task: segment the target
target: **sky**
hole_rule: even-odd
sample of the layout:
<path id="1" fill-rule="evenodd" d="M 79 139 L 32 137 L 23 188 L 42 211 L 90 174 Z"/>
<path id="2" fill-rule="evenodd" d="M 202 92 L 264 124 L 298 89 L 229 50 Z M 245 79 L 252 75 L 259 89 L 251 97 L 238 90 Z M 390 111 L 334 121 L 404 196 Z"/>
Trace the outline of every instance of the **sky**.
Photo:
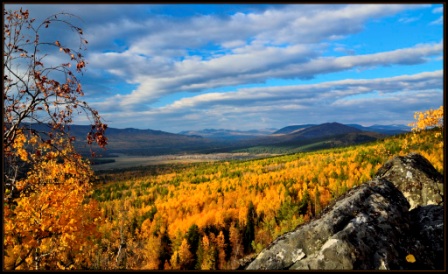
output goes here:
<path id="1" fill-rule="evenodd" d="M 276 129 L 292 125 L 335 122 L 368 126 L 376 124 L 407 124 L 414 121 L 414 112 L 437 108 L 444 104 L 443 89 L 443 24 L 443 4 L 209 4 L 140 4 L 4 4 L 6 10 L 27 9 L 36 22 L 56 13 L 65 12 L 77 15 L 69 20 L 81 28 L 88 43 L 84 53 L 87 63 L 86 70 L 79 77 L 84 89 L 84 100 L 98 111 L 108 127 L 150 129 L 176 133 L 186 130 L 199 130 L 208 128 L 237 130 Z M 69 30 L 51 26 L 41 39 L 51 41 L 63 41 L 68 45 L 78 46 L 75 35 Z M 75 125 L 89 122 L 81 116 L 74 120 Z M 49 56 L 53 63 L 62 60 L 57 56 Z"/>

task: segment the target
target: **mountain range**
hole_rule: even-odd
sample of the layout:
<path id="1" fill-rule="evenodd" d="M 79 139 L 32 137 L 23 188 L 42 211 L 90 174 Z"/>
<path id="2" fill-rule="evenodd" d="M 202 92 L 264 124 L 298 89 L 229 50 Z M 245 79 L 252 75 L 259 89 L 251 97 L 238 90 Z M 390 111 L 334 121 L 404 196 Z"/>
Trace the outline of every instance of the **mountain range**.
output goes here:
<path id="1" fill-rule="evenodd" d="M 218 140 L 244 140 L 267 136 L 273 134 L 273 135 L 290 134 L 303 129 L 319 126 L 318 124 L 304 124 L 302 125 L 294 125 L 285 127 L 278 130 L 272 128 L 257 130 L 248 130 L 244 131 L 240 130 L 215 129 L 192 130 L 179 132 L 178 134 L 192 136 L 200 136 L 206 138 Z M 357 124 L 347 124 L 346 126 L 352 127 L 362 131 L 373 132 L 389 135 L 401 134 L 410 131 L 410 127 L 403 125 L 380 125 L 364 126 Z M 326 123 L 321 125 L 332 124 L 333 123 Z"/>
<path id="2" fill-rule="evenodd" d="M 347 125 L 335 123 L 295 125 L 280 129 L 247 130 L 245 131 L 220 129 L 211 129 L 184 131 L 177 134 L 158 130 L 127 128 L 123 129 L 109 128 L 105 132 L 108 139 L 107 150 L 101 150 L 94 147 L 94 150 L 99 152 L 104 156 L 119 153 L 130 155 L 140 155 L 147 156 L 169 154 L 198 153 L 231 152 L 263 147 L 263 149 L 274 152 L 287 152 L 295 149 L 308 150 L 354 144 L 371 141 L 391 135 L 403 133 L 411 130 L 407 127 L 400 125 L 375 125 L 367 127 L 356 124 Z M 90 126 L 84 125 L 70 125 L 68 131 L 76 138 L 75 147 L 83 154 L 90 153 L 90 148 L 85 142 Z M 31 127 L 38 130 L 45 131 L 47 125 L 41 124 L 32 124 Z"/>

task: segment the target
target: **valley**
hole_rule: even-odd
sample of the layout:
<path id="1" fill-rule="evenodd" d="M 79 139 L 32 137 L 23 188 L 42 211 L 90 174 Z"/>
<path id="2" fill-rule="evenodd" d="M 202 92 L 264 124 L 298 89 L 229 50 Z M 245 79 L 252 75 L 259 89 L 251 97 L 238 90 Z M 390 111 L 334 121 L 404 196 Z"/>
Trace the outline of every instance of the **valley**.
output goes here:
<path id="1" fill-rule="evenodd" d="M 377 140 L 396 134 L 401 134 L 405 132 L 406 126 L 381 126 L 363 127 L 359 125 L 346 125 L 333 122 L 333 123 L 297 125 L 285 127 L 279 130 L 270 129 L 262 130 L 248 130 L 244 131 L 217 129 L 208 129 L 197 131 L 185 131 L 178 134 L 154 130 L 143 130 L 131 128 L 122 129 L 108 128 L 106 132 L 108 140 L 107 149 L 89 148 L 83 140 L 89 126 L 72 125 L 69 130 L 70 134 L 76 137 L 75 148 L 88 159 L 91 149 L 97 154 L 95 159 L 90 158 L 94 171 L 105 170 L 164 164 L 203 162 L 238 159 L 252 159 L 292 153 L 313 151 L 321 149 L 327 149 L 360 144 Z"/>
<path id="2" fill-rule="evenodd" d="M 270 154 L 266 153 L 254 154 L 243 152 L 239 153 L 224 153 L 202 154 L 169 155 L 147 156 L 132 156 L 124 154 L 114 155 L 116 157 L 102 158 L 99 159 L 114 161 L 101 164 L 92 165 L 92 169 L 95 171 L 100 171 L 118 169 L 126 169 L 136 167 L 141 167 L 153 165 L 174 164 L 185 164 L 203 162 L 211 162 L 227 160 L 244 160 L 274 156 L 279 154 Z"/>

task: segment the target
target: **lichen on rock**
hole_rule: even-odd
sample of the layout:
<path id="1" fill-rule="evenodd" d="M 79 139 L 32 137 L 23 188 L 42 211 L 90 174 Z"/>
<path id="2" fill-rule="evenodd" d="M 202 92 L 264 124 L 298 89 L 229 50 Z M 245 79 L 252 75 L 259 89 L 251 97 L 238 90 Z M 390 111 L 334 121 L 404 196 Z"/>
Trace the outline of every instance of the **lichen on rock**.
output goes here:
<path id="1" fill-rule="evenodd" d="M 350 190 L 333 202 L 316 218 L 279 237 L 257 255 L 244 269 L 251 270 L 278 270 L 282 269 L 303 270 L 319 269 L 324 270 L 380 270 L 443 269 L 443 215 L 443 192 L 442 175 L 422 156 L 413 153 L 403 157 L 396 157 L 385 164 L 373 179 Z M 406 259 L 410 254 L 416 259 L 412 264 Z"/>

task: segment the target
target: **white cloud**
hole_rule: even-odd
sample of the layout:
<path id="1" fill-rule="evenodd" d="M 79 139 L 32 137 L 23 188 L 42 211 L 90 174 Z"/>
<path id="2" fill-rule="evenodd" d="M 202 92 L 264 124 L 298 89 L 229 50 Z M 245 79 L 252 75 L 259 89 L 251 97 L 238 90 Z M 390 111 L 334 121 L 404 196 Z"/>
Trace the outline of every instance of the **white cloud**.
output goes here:
<path id="1" fill-rule="evenodd" d="M 388 78 L 370 79 L 351 79 L 307 85 L 257 88 L 247 88 L 238 90 L 233 92 L 219 93 L 210 93 L 181 99 L 166 107 L 166 109 L 197 108 L 208 106 L 235 104 L 239 106 L 241 101 L 244 101 L 244 105 L 249 104 L 257 104 L 261 101 L 268 99 L 270 103 L 287 98 L 291 100 L 296 99 L 303 100 L 312 98 L 321 99 L 327 97 L 335 98 L 376 91 L 387 93 L 392 93 L 402 91 L 415 90 L 442 89 L 443 71 L 426 72 L 413 75 L 405 75 Z"/>
<path id="2" fill-rule="evenodd" d="M 429 25 L 442 25 L 443 23 L 443 15 L 441 16 L 437 19 L 429 23 Z M 444 9 L 444 7 L 442 6 L 440 7 L 434 8 L 432 11 L 432 13 L 436 14 L 441 13 L 443 13 Z"/>
<path id="3" fill-rule="evenodd" d="M 437 19 L 429 23 L 429 25 L 442 25 L 443 23 L 443 16 L 442 16 Z"/>
<path id="4" fill-rule="evenodd" d="M 172 132 L 177 132 L 184 129 L 199 129 L 208 127 L 219 128 L 228 128 L 237 125 L 241 128 L 281 127 L 294 124 L 307 123 L 311 121 L 316 123 L 336 121 L 345 123 L 362 121 L 373 123 L 384 120 L 394 123 L 407 123 L 413 120 L 413 110 L 425 109 L 426 106 L 437 107 L 443 104 L 443 70 L 385 78 L 369 79 L 350 79 L 304 85 L 238 89 L 232 92 L 209 93 L 181 99 L 169 105 L 144 111 L 114 113 L 112 117 L 118 121 L 121 115 L 138 123 L 157 125 L 156 129 L 160 129 Z M 227 120 L 221 123 L 223 116 Z M 156 122 L 163 120 L 163 124 Z M 104 117 L 110 117 L 105 113 Z"/>
<path id="5" fill-rule="evenodd" d="M 422 44 L 409 48 L 371 54 L 336 57 L 316 57 L 316 53 L 301 45 L 282 48 L 260 48 L 248 46 L 238 50 L 234 54 L 222 56 L 209 60 L 202 60 L 193 58 L 176 62 L 161 58 L 153 60 L 138 56 L 133 56 L 131 52 L 117 53 L 109 53 L 92 56 L 91 63 L 103 66 L 116 76 L 124 76 L 131 83 L 136 83 L 140 85 L 130 94 L 121 96 L 115 100 L 110 100 L 110 104 L 117 105 L 130 109 L 157 101 L 160 97 L 177 92 L 206 90 L 219 87 L 258 82 L 261 83 L 272 77 L 279 78 L 311 78 L 317 75 L 363 67 L 387 66 L 394 64 L 402 65 L 417 64 L 425 62 L 427 57 L 442 54 L 444 45 L 440 42 L 435 44 Z"/>
<path id="6" fill-rule="evenodd" d="M 134 5 L 63 5 L 63 9 L 81 16 L 86 22 L 85 32 L 91 48 L 97 50 L 120 50 L 115 41 L 118 37 L 125 39 L 130 51 L 151 56 L 184 56 L 186 48 L 199 48 L 211 43 L 216 47 L 221 48 L 235 47 L 235 43 L 247 43 L 247 41 L 259 41 L 265 44 L 317 43 L 328 39 L 339 38 L 361 31 L 365 22 L 372 19 L 394 14 L 405 9 L 409 9 L 423 5 L 365 5 L 296 5 L 278 6 L 274 5 L 263 12 L 239 13 L 225 17 L 217 17 L 206 15 L 191 17 L 186 17 L 176 21 L 173 17 L 164 17 L 149 13 L 145 10 L 156 9 L 152 6 Z M 35 5 L 34 8 L 42 12 L 48 5 Z M 55 5 L 48 10 L 56 12 L 61 9 L 61 5 Z"/>
<path id="7" fill-rule="evenodd" d="M 443 13 L 443 5 L 442 7 L 434 8 L 432 12 L 435 13 Z"/>
<path id="8" fill-rule="evenodd" d="M 420 20 L 421 16 L 419 17 L 408 17 L 400 18 L 399 21 L 401 23 L 405 23 L 405 24 L 414 22 Z"/>

